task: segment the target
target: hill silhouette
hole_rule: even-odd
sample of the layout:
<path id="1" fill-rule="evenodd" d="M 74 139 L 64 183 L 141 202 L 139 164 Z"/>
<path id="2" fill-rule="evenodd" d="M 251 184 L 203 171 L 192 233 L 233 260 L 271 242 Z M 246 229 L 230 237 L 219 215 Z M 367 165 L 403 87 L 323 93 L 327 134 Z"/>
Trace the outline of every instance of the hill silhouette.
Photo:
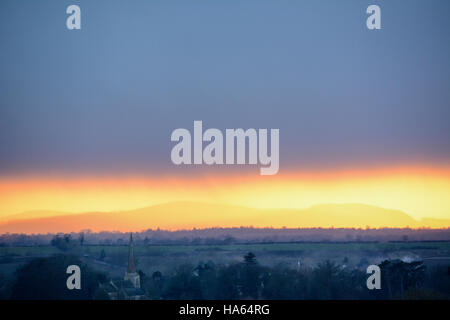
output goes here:
<path id="1" fill-rule="evenodd" d="M 159 228 L 169 230 L 218 227 L 235 227 L 246 226 L 283 228 L 281 227 L 302 228 L 318 227 L 327 228 L 359 228 L 368 226 L 372 228 L 390 227 L 394 228 L 443 227 L 450 227 L 450 221 L 446 220 L 433 219 L 415 220 L 402 211 L 388 209 L 362 204 L 328 204 L 318 205 L 305 209 L 257 209 L 237 206 L 190 202 L 173 202 L 134 210 L 110 212 L 91 212 L 79 214 L 71 214 L 59 213 L 55 216 L 38 218 L 33 217 L 25 219 L 21 217 L 27 217 L 26 212 L 15 219 L 5 221 L 0 224 L 0 233 L 41 233 L 76 232 L 89 229 L 93 232 L 106 231 L 136 231 Z"/>

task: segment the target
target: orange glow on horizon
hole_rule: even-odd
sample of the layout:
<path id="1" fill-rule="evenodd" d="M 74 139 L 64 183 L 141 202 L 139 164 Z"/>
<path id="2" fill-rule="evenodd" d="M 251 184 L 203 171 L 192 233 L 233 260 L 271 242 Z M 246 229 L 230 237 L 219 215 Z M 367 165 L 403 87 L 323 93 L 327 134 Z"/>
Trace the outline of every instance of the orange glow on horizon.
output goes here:
<path id="1" fill-rule="evenodd" d="M 149 177 L 124 176 L 120 177 L 96 177 L 92 176 L 78 177 L 63 176 L 57 177 L 10 177 L 0 178 L 0 221 L 9 215 L 30 211 L 49 210 L 65 213 L 130 210 L 173 201 L 190 201 L 242 206 L 261 209 L 288 208 L 307 208 L 314 205 L 329 203 L 359 203 L 403 211 L 415 219 L 429 218 L 450 219 L 450 168 L 398 167 L 379 169 L 330 171 L 324 172 L 281 172 L 274 176 L 261 176 L 257 174 L 231 175 L 218 174 L 178 177 L 169 176 Z M 37 212 L 32 217 L 48 216 L 54 213 Z"/>

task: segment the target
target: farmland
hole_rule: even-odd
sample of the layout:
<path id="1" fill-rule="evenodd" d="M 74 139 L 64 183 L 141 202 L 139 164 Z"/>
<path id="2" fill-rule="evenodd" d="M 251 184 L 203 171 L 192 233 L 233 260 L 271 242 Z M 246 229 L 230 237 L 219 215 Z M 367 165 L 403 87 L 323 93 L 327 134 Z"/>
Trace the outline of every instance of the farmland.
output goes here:
<path id="1" fill-rule="evenodd" d="M 136 245 L 134 249 L 138 268 L 147 274 L 158 270 L 164 273 L 170 273 L 178 266 L 185 264 L 195 265 L 201 262 L 213 261 L 218 264 L 227 264 L 240 261 L 247 252 L 253 252 L 262 265 L 273 266 L 281 264 L 295 268 L 313 266 L 325 260 L 330 260 L 344 266 L 364 269 L 368 264 L 378 263 L 385 259 L 423 260 L 427 263 L 441 263 L 448 264 L 450 260 L 450 242 L 440 241 L 442 242 L 346 242 L 335 243 L 319 242 L 279 243 L 218 245 Z M 128 245 L 84 245 L 73 249 L 69 252 L 65 252 L 53 246 L 8 246 L 0 247 L 0 273 L 10 274 L 20 265 L 32 258 L 52 255 L 60 253 L 70 253 L 82 257 L 85 262 L 96 269 L 107 272 L 114 276 L 119 276 L 123 274 L 127 263 Z"/>

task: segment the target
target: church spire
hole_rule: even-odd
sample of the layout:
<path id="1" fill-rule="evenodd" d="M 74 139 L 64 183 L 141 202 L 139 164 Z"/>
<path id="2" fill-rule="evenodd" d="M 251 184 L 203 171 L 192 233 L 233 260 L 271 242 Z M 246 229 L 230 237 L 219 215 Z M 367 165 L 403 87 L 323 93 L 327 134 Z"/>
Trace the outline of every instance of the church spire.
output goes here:
<path id="1" fill-rule="evenodd" d="M 127 273 L 136 273 L 136 269 L 134 253 L 134 245 L 133 240 L 132 233 L 130 233 L 130 240 L 129 249 L 128 266 Z"/>

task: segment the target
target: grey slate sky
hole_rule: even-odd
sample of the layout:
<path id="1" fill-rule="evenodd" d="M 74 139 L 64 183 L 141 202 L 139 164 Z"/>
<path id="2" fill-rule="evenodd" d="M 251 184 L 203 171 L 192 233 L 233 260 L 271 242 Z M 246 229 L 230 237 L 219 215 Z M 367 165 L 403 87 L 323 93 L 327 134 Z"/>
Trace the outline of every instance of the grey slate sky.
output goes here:
<path id="1" fill-rule="evenodd" d="M 1 0 L 0 6 L 0 175 L 56 172 L 65 173 L 94 173 L 163 172 L 172 170 L 170 133 L 177 128 L 192 128 L 194 120 L 202 120 L 205 128 L 280 128 L 280 170 L 409 164 L 448 165 L 450 156 L 450 0 L 416 1 L 277 1 L 271 0 L 185 1 L 97 0 L 93 1 Z M 382 9 L 382 30 L 370 31 L 365 27 L 366 7 L 377 3 Z M 82 31 L 66 30 L 66 7 L 71 4 L 79 4 L 82 12 Z"/>

